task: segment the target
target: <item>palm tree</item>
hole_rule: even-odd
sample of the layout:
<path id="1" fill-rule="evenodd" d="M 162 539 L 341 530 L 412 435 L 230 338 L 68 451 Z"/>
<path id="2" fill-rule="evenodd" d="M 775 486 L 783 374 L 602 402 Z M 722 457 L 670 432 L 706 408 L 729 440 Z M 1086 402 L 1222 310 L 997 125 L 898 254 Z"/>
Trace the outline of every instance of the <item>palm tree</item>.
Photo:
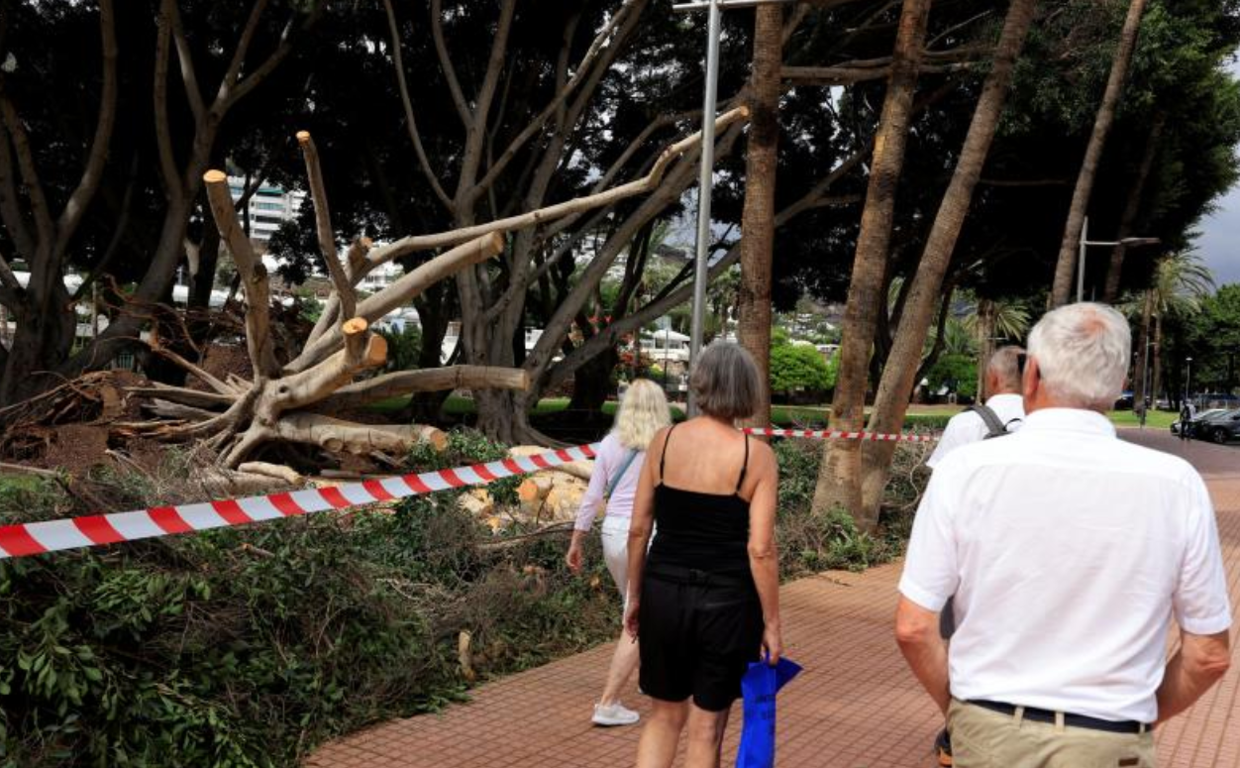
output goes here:
<path id="1" fill-rule="evenodd" d="M 1137 374 L 1134 389 L 1134 402 L 1142 402 L 1145 396 L 1146 362 L 1143 345 L 1149 341 L 1152 325 L 1153 339 L 1153 376 L 1151 394 L 1156 398 L 1161 386 L 1161 358 L 1164 321 L 1182 320 L 1200 311 L 1201 302 L 1215 291 L 1213 274 L 1196 253 L 1189 252 L 1166 256 L 1158 262 L 1150 288 L 1137 297 L 1132 298 L 1120 308 L 1131 318 L 1139 312 L 1142 316 L 1140 339 L 1137 349 Z"/>
<path id="2" fill-rule="evenodd" d="M 1031 325 L 1031 315 L 1029 309 L 1021 301 L 980 299 L 974 305 L 971 313 L 965 317 L 965 325 L 977 341 L 978 357 L 977 393 L 982 396 L 986 364 L 993 353 L 996 340 L 1017 340 L 1024 337 Z"/>

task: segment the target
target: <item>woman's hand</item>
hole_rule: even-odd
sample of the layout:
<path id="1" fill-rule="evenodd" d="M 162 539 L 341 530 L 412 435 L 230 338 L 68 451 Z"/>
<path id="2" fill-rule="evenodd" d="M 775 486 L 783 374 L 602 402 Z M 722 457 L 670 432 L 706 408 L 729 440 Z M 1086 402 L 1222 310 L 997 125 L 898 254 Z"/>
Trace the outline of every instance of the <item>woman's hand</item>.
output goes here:
<path id="1" fill-rule="evenodd" d="M 583 549 L 580 532 L 574 531 L 570 545 L 565 558 L 565 563 L 572 573 L 577 574 L 581 572 L 583 565 Z"/>
<path id="2" fill-rule="evenodd" d="M 775 623 L 767 623 L 764 628 L 762 643 L 762 649 L 769 665 L 775 666 L 782 654 L 782 634 L 780 626 L 777 622 Z"/>
<path id="3" fill-rule="evenodd" d="M 639 601 L 630 597 L 624 616 L 624 629 L 635 643 L 638 639 L 639 625 Z"/>

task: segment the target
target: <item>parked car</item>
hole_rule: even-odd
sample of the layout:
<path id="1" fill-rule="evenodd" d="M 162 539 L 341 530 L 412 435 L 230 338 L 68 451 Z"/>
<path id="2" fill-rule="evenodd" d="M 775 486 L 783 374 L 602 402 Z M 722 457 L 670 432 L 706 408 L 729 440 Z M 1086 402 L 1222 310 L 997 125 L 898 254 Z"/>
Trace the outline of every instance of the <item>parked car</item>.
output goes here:
<path id="1" fill-rule="evenodd" d="M 1192 436 L 1199 439 L 1206 439 L 1219 444 L 1224 444 L 1240 436 L 1240 410 L 1231 410 L 1203 421 L 1196 426 Z"/>
<path id="2" fill-rule="evenodd" d="M 1201 432 L 1201 425 L 1212 420 L 1217 417 L 1223 416 L 1230 412 L 1226 409 L 1221 408 L 1217 408 L 1200 412 L 1187 424 L 1186 435 L 1190 438 L 1198 437 Z M 1182 423 L 1178 420 L 1171 424 L 1170 430 L 1173 435 L 1179 435 Z"/>

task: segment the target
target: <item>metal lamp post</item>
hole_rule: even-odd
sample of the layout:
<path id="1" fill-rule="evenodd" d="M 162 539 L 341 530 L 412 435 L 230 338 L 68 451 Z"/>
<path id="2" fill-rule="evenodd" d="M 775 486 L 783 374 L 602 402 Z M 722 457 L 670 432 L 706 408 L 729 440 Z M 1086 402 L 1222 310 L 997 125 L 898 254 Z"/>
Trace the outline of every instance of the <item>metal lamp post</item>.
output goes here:
<path id="1" fill-rule="evenodd" d="M 1148 237 L 1130 237 L 1115 241 L 1088 241 L 1088 217 L 1085 216 L 1079 241 L 1078 252 L 1077 281 L 1076 302 L 1082 302 L 1084 293 L 1084 282 L 1087 246 L 1112 246 L 1123 245 L 1127 247 L 1133 247 L 1147 245 L 1157 245 L 1162 241 L 1158 238 Z"/>
<path id="2" fill-rule="evenodd" d="M 708 11 L 706 72 L 701 133 L 701 150 L 696 239 L 695 270 L 690 338 L 690 370 L 698 359 L 703 339 L 709 254 L 715 135 L 721 16 L 721 9 L 753 8 L 760 5 L 792 3 L 799 0 L 701 0 L 672 6 L 673 11 L 691 11 L 704 10 Z M 689 416 L 696 415 L 697 410 L 694 396 L 690 390 L 688 402 Z"/>

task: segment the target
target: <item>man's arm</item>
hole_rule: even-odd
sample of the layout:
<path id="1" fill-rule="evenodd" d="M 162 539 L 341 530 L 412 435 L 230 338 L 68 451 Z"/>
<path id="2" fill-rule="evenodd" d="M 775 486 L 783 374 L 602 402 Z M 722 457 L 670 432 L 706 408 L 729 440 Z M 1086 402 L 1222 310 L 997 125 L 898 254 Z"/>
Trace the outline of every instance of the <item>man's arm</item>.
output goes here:
<path id="1" fill-rule="evenodd" d="M 914 674 L 945 715 L 950 704 L 949 672 L 948 668 L 947 645 L 940 635 L 938 613 L 926 609 L 901 595 L 896 614 L 896 638 L 902 652 Z"/>
<path id="2" fill-rule="evenodd" d="M 1228 671 L 1230 664 L 1229 631 L 1206 635 L 1198 635 L 1181 631 L 1181 647 L 1167 664 L 1163 680 L 1157 692 L 1158 723 L 1165 722 L 1190 707 Z"/>

